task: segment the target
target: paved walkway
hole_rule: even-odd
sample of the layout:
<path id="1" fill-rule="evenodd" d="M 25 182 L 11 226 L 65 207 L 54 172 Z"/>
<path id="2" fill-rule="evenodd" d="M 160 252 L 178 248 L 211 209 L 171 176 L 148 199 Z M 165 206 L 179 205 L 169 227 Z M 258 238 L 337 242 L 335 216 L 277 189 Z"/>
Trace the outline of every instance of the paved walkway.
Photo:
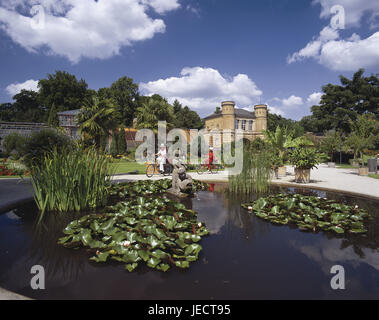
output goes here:
<path id="1" fill-rule="evenodd" d="M 364 176 L 359 176 L 357 173 L 357 169 L 346 169 L 330 168 L 326 165 L 321 165 L 311 171 L 311 183 L 307 184 L 298 184 L 294 182 L 294 169 L 290 166 L 287 167 L 287 176 L 282 178 L 273 180 L 272 183 L 274 184 L 294 186 L 312 187 L 321 189 L 338 191 L 348 193 L 379 199 L 379 179 L 375 179 Z M 212 174 L 204 173 L 203 175 L 199 175 L 195 172 L 188 173 L 195 179 L 204 181 L 221 182 L 228 181 L 228 175 L 227 171 L 222 171 L 216 174 Z M 146 175 L 122 175 L 112 178 L 116 181 L 123 180 L 135 181 L 136 180 L 145 180 L 147 179 Z M 155 175 L 152 179 L 156 180 L 163 178 Z"/>

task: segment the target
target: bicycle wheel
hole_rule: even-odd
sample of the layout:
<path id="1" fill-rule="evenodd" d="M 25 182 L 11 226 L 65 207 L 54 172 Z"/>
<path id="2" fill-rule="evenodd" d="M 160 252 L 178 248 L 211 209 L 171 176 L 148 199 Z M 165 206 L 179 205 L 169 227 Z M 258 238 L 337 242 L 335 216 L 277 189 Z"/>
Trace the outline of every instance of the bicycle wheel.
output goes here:
<path id="1" fill-rule="evenodd" d="M 164 172 L 164 176 L 170 176 L 172 174 L 173 168 L 171 164 L 166 164 L 164 167 L 165 171 Z"/>
<path id="2" fill-rule="evenodd" d="M 150 178 L 154 175 L 155 171 L 155 165 L 151 164 L 147 166 L 146 169 L 146 175 L 149 179 Z"/>
<path id="3" fill-rule="evenodd" d="M 196 170 L 199 175 L 202 175 L 205 171 L 205 165 L 197 165 Z"/>
<path id="4" fill-rule="evenodd" d="M 211 166 L 211 172 L 213 175 L 213 173 L 217 174 L 219 170 L 218 164 L 214 164 L 216 165 Z"/>

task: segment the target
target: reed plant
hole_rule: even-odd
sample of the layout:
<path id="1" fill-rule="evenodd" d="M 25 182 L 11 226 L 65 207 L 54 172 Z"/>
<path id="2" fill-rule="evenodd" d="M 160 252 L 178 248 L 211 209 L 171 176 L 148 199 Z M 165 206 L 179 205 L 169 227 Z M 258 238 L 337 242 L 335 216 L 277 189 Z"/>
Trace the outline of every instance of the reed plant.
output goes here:
<path id="1" fill-rule="evenodd" d="M 261 194 L 268 191 L 271 177 L 272 157 L 268 149 L 264 149 L 260 151 L 254 150 L 253 148 L 245 147 L 243 154 L 243 167 L 242 172 L 238 175 L 233 175 L 229 176 L 229 191 L 233 193 L 242 194 L 257 193 Z"/>
<path id="2" fill-rule="evenodd" d="M 51 152 L 46 154 L 40 165 L 32 167 L 31 180 L 34 190 L 35 200 L 41 213 L 40 220 L 46 212 L 78 212 L 99 207 L 105 206 L 107 202 L 109 190 L 111 185 L 111 173 L 112 173 L 110 161 L 103 155 L 99 154 L 93 147 L 86 150 L 79 148 L 69 149 L 64 152 L 55 149 Z"/>

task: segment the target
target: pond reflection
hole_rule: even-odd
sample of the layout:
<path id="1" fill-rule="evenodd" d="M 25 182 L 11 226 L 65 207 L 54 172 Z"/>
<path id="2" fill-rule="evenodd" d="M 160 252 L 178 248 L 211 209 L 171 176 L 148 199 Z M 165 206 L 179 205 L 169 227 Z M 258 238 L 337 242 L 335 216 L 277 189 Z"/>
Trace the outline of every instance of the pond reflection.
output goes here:
<path id="1" fill-rule="evenodd" d="M 79 217 L 75 215 L 52 215 L 39 226 L 35 226 L 35 209 L 29 204 L 0 216 L 0 286 L 31 297 L 41 299 L 225 299 L 274 299 L 354 298 L 375 299 L 379 296 L 379 261 L 379 207 L 377 202 L 321 191 L 286 188 L 275 188 L 269 192 L 281 192 L 311 194 L 366 208 L 376 219 L 370 224 L 368 235 L 340 235 L 324 232 L 316 234 L 302 232 L 295 228 L 286 226 L 276 226 L 258 218 L 240 207 L 242 202 L 254 200 L 255 195 L 237 196 L 227 193 L 227 184 L 211 185 L 210 191 L 199 192 L 195 198 L 180 200 L 188 208 L 198 211 L 198 220 L 205 222 L 212 234 L 201 241 L 203 249 L 197 262 L 193 263 L 189 270 L 171 270 L 164 274 L 141 265 L 134 273 L 128 273 L 120 263 L 94 264 L 87 259 L 92 255 L 84 250 L 68 250 L 56 244 L 66 224 Z M 330 268 L 337 263 L 346 267 L 348 291 L 334 292 L 330 287 Z M 45 266 L 47 290 L 34 292 L 29 285 L 31 277 L 30 268 L 37 264 Z"/>

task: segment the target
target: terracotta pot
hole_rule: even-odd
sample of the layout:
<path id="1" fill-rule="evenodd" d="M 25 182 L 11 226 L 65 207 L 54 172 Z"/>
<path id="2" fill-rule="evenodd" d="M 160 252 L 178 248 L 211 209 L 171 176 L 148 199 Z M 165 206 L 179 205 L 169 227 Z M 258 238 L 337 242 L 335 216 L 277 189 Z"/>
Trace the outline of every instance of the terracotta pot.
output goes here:
<path id="1" fill-rule="evenodd" d="M 282 167 L 278 167 L 278 177 L 285 177 L 286 175 L 286 167 L 284 166 L 280 166 Z"/>
<path id="2" fill-rule="evenodd" d="M 303 169 L 295 168 L 295 181 L 298 183 L 309 183 L 310 181 L 310 174 L 311 170 L 309 169 Z"/>
<path id="3" fill-rule="evenodd" d="M 328 167 L 331 168 L 335 168 L 336 167 L 336 163 L 334 162 L 328 162 Z"/>
<path id="4" fill-rule="evenodd" d="M 358 174 L 362 176 L 368 176 L 369 172 L 369 169 L 366 167 L 362 167 L 364 168 L 358 168 Z"/>

